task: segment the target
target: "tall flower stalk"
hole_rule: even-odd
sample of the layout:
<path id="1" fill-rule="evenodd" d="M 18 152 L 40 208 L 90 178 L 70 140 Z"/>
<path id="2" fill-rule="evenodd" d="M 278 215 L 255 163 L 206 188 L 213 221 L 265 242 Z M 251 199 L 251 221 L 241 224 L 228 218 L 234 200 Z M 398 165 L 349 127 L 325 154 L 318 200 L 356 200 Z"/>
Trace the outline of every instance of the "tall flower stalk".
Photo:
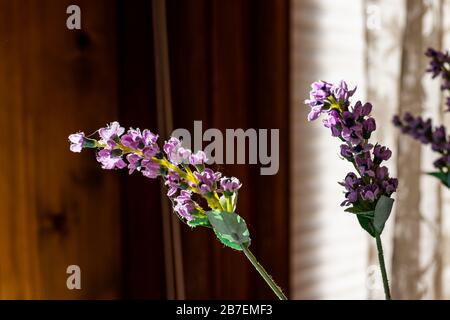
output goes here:
<path id="1" fill-rule="evenodd" d="M 402 133 L 409 136 L 425 145 L 430 145 L 433 151 L 438 154 L 438 158 L 433 162 L 433 166 L 438 170 L 426 173 L 437 178 L 438 178 L 445 187 L 450 188 L 450 136 L 447 136 L 446 129 L 443 125 L 438 126 L 434 126 L 431 117 L 425 120 L 420 116 L 414 116 L 408 112 L 402 116 L 395 115 L 392 121 L 395 126 L 400 129 Z M 443 52 L 430 48 L 424 54 L 431 59 L 426 72 L 430 73 L 433 79 L 440 77 L 442 82 L 440 89 L 447 95 L 445 99 L 446 112 L 450 112 L 450 57 L 448 52 Z"/>
<path id="2" fill-rule="evenodd" d="M 151 179 L 162 178 L 168 190 L 167 195 L 171 201 L 175 213 L 181 221 L 193 228 L 198 227 L 207 227 L 212 229 L 221 243 L 236 250 L 243 251 L 245 255 L 279 299 L 286 300 L 284 293 L 258 261 L 249 249 L 250 241 L 249 231 L 243 218 L 235 213 L 237 204 L 238 192 L 242 185 L 237 178 L 223 176 L 220 172 L 214 171 L 206 166 L 207 157 L 202 150 L 194 153 L 182 146 L 182 142 L 174 136 L 165 142 L 161 151 L 157 142 L 158 136 L 147 129 L 143 130 L 130 128 L 126 133 L 124 128 L 117 122 L 113 122 L 106 127 L 98 130 L 99 139 L 93 139 L 85 136 L 83 132 L 76 133 L 69 136 L 71 152 L 80 152 L 85 148 L 96 149 L 96 158 L 103 169 L 128 169 L 130 175 L 134 172 L 139 172 L 144 176 Z"/>
<path id="3" fill-rule="evenodd" d="M 383 161 L 387 161 L 393 153 L 386 147 L 378 144 L 374 145 L 368 142 L 372 134 L 376 129 L 375 119 L 371 117 L 372 105 L 368 103 L 363 104 L 359 101 L 352 105 L 350 100 L 357 88 L 350 90 L 345 81 L 334 84 L 323 81 L 317 81 L 312 84 L 309 99 L 304 102 L 311 108 L 307 121 L 317 120 L 323 113 L 324 117 L 323 122 L 324 126 L 330 130 L 332 136 L 338 138 L 342 143 L 340 147 L 340 156 L 352 164 L 356 172 L 349 172 L 340 184 L 344 187 L 345 200 L 340 205 L 346 207 L 345 211 L 356 215 L 360 225 L 365 230 L 376 240 L 380 268 L 383 284 L 386 300 L 391 298 L 381 239 L 381 235 L 392 208 L 394 200 L 390 196 L 396 191 L 398 184 L 397 179 L 391 178 L 387 167 L 381 165 Z"/>

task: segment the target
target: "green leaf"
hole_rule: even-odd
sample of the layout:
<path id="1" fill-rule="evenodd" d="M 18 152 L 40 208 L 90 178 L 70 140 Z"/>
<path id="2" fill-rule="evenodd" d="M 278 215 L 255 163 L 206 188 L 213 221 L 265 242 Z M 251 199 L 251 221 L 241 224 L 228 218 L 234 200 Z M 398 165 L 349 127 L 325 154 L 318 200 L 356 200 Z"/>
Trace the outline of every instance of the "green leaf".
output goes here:
<path id="1" fill-rule="evenodd" d="M 191 227 L 205 226 L 206 227 L 212 227 L 207 216 L 197 216 L 192 220 L 187 222 L 187 224 Z"/>
<path id="2" fill-rule="evenodd" d="M 206 214 L 213 228 L 216 235 L 221 242 L 225 245 L 237 250 L 242 250 L 241 245 L 243 244 L 248 246 L 250 243 L 250 238 L 248 229 L 244 220 L 240 216 L 235 213 L 230 212 L 210 211 L 206 213 Z"/>
<path id="3" fill-rule="evenodd" d="M 434 177 L 438 178 L 445 186 L 450 187 L 450 174 L 446 173 L 448 174 L 438 171 L 436 172 L 428 172 L 427 174 Z"/>
<path id="4" fill-rule="evenodd" d="M 343 211 L 359 215 L 365 215 L 363 216 L 373 217 L 374 215 L 374 210 L 369 211 L 365 211 L 358 208 L 352 207 L 350 207 Z"/>
<path id="5" fill-rule="evenodd" d="M 357 215 L 357 218 L 362 228 L 368 232 L 372 237 L 374 237 L 376 236 L 375 229 L 373 225 L 373 219 L 371 218 L 369 218 L 363 215 Z"/>
<path id="6" fill-rule="evenodd" d="M 222 234 L 215 229 L 213 227 L 214 232 L 221 243 L 236 250 L 241 251 L 242 251 L 241 245 L 235 242 L 234 241 L 230 236 Z"/>
<path id="7" fill-rule="evenodd" d="M 381 234 L 384 228 L 386 222 L 389 217 L 393 207 L 394 199 L 390 198 L 386 196 L 382 195 L 378 201 L 375 208 L 374 220 L 373 221 L 373 226 L 375 230 L 378 235 L 382 235 Z"/>

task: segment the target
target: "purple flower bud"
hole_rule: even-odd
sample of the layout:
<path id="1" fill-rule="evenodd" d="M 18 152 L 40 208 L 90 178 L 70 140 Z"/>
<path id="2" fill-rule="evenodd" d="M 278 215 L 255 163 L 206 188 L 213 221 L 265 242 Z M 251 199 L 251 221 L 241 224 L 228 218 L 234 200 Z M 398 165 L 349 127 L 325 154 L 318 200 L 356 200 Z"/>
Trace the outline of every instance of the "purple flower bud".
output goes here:
<path id="1" fill-rule="evenodd" d="M 374 131 L 376 130 L 376 123 L 374 118 L 369 118 L 363 122 L 364 133 L 365 132 L 370 138 L 370 134 Z M 368 138 L 369 137 L 365 138 L 368 139 Z"/>
<path id="2" fill-rule="evenodd" d="M 366 102 L 362 108 L 362 113 L 361 111 L 362 116 L 369 116 L 372 110 L 372 104 L 368 102 L 367 103 Z"/>
<path id="3" fill-rule="evenodd" d="M 438 126 L 432 134 L 432 139 L 434 143 L 445 143 L 446 141 L 446 131 L 444 126 L 440 126 L 439 128 Z"/>
<path id="4" fill-rule="evenodd" d="M 397 115 L 395 115 L 392 120 L 392 121 L 394 125 L 394 126 L 398 127 L 401 127 L 402 126 L 402 122 L 399 116 Z"/>
<path id="5" fill-rule="evenodd" d="M 80 132 L 78 133 L 69 135 L 69 137 L 68 138 L 71 143 L 70 148 L 71 151 L 76 153 L 80 153 L 83 147 L 85 136 L 86 135 L 82 132 Z"/>
<path id="6" fill-rule="evenodd" d="M 395 178 L 391 178 L 382 182 L 382 186 L 387 196 L 389 196 L 396 191 L 396 190 L 398 186 L 398 180 Z"/>
<path id="7" fill-rule="evenodd" d="M 374 148 L 373 153 L 376 158 L 379 162 L 383 161 L 387 161 L 391 156 L 392 154 L 391 150 L 384 146 L 379 145 L 377 144 Z"/>
<path id="8" fill-rule="evenodd" d="M 168 186 L 169 190 L 168 188 L 167 196 L 171 197 L 175 194 L 179 187 L 180 183 L 180 177 L 178 173 L 176 171 L 170 170 L 167 175 L 166 178 L 165 185 Z"/>

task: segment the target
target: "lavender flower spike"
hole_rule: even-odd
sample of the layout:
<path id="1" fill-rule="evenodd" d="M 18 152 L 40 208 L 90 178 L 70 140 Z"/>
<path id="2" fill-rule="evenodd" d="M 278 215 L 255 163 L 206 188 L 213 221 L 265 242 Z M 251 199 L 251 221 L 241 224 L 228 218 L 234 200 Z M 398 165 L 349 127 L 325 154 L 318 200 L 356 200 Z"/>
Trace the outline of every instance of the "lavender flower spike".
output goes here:
<path id="1" fill-rule="evenodd" d="M 446 92 L 447 96 L 450 92 L 450 56 L 448 52 L 444 52 L 436 50 L 430 47 L 425 53 L 427 57 L 431 58 L 427 72 L 431 73 L 433 79 L 441 75 L 442 82 L 441 87 L 441 91 Z M 446 97 L 446 104 L 447 108 L 446 111 L 450 111 L 450 96 Z"/>
<path id="2" fill-rule="evenodd" d="M 150 131 L 130 128 L 126 133 L 124 128 L 117 122 L 113 122 L 107 126 L 98 130 L 99 140 L 86 138 L 82 132 L 69 135 L 70 151 L 79 153 L 85 147 L 97 149 L 96 157 L 102 168 L 110 170 L 128 168 L 129 175 L 138 171 L 145 177 L 153 179 L 160 177 L 168 188 L 167 195 L 171 201 L 173 210 L 180 219 L 191 227 L 208 227 L 213 229 L 214 233 L 222 244 L 237 250 L 241 250 L 257 270 L 279 299 L 286 300 L 286 296 L 264 269 L 249 250 L 250 240 L 249 232 L 244 219 L 235 213 L 237 201 L 237 194 L 242 185 L 237 178 L 223 178 L 221 173 L 205 167 L 206 155 L 202 150 L 192 154 L 191 150 L 184 148 L 180 140 L 174 137 L 166 141 L 161 152 L 157 142 L 158 136 Z"/>
<path id="3" fill-rule="evenodd" d="M 380 164 L 391 157 L 391 151 L 387 148 L 377 144 L 373 147 L 369 142 L 370 137 L 376 129 L 376 122 L 370 115 L 372 108 L 370 103 L 363 104 L 359 101 L 352 105 L 350 99 L 356 91 L 356 87 L 352 90 L 348 90 L 348 85 L 343 81 L 336 84 L 321 81 L 313 83 L 310 95 L 310 99 L 305 101 L 311 108 L 308 118 L 308 122 L 317 119 L 323 112 L 327 115 L 323 122 L 324 126 L 330 130 L 333 137 L 339 138 L 342 143 L 340 147 L 340 153 L 341 157 L 352 163 L 356 170 L 347 174 L 344 181 L 339 183 L 345 188 L 344 194 L 345 198 L 341 205 L 348 207 L 345 211 L 355 214 L 361 226 L 372 236 L 376 238 L 377 246 L 380 252 L 380 264 L 386 297 L 386 299 L 390 299 L 390 293 L 381 245 L 381 235 L 385 223 L 389 216 L 394 201 L 390 196 L 397 190 L 398 180 L 390 177 L 387 167 L 381 167 Z"/>

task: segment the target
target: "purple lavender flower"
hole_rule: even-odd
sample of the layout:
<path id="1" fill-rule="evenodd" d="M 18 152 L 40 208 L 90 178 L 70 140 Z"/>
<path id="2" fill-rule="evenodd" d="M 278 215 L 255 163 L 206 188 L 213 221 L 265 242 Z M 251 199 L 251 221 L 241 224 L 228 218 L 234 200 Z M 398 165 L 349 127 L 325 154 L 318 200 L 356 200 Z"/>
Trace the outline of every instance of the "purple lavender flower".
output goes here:
<path id="1" fill-rule="evenodd" d="M 72 152 L 79 153 L 82 151 L 85 137 L 85 135 L 83 132 L 79 132 L 79 133 L 69 135 L 69 141 L 71 142 L 70 149 Z"/>
<path id="2" fill-rule="evenodd" d="M 175 205 L 174 209 L 180 216 L 184 218 L 188 221 L 190 221 L 194 218 L 192 215 L 193 210 L 194 212 L 195 207 L 194 203 L 191 198 L 193 192 L 185 190 L 182 190 L 179 196 L 175 198 L 176 205 Z"/>
<path id="3" fill-rule="evenodd" d="M 432 74 L 433 79 L 440 75 L 442 79 L 441 91 L 449 93 L 450 89 L 450 57 L 448 52 L 443 52 L 436 50 L 430 47 L 425 54 L 427 57 L 431 58 L 429 66 L 426 71 Z M 446 104 L 447 108 L 446 111 L 450 111 L 450 97 L 446 97 Z"/>
<path id="4" fill-rule="evenodd" d="M 99 129 L 98 132 L 101 138 L 100 143 L 106 144 L 107 145 L 111 147 L 113 147 L 117 144 L 115 140 L 119 138 L 125 131 L 125 129 L 117 122 L 111 122 L 107 127 Z"/>
<path id="5" fill-rule="evenodd" d="M 322 112 L 323 108 L 324 108 L 326 103 L 326 99 L 331 95 L 331 91 L 332 85 L 329 83 L 322 81 L 316 81 L 311 86 L 312 89 L 310 93 L 310 99 L 305 100 L 305 103 L 310 104 L 311 110 L 308 116 L 308 121 L 312 121 L 318 118 Z"/>
<path id="6" fill-rule="evenodd" d="M 344 144 L 340 145 L 340 155 L 344 158 L 348 160 L 352 159 L 353 157 L 353 151 L 351 147 L 347 144 Z"/>
<path id="7" fill-rule="evenodd" d="M 199 181 L 199 183 L 198 187 L 201 193 L 204 194 L 211 192 L 215 190 L 217 181 L 219 181 L 221 174 L 220 172 L 215 172 L 209 168 L 205 168 L 202 172 L 196 172 L 194 173 L 196 177 Z"/>
<path id="8" fill-rule="evenodd" d="M 337 85 L 333 85 L 331 89 L 333 95 L 337 101 L 343 104 L 347 104 L 350 97 L 355 93 L 356 89 L 356 86 L 353 90 L 349 90 L 348 87 L 347 83 L 345 81 L 341 80 Z"/>
<path id="9" fill-rule="evenodd" d="M 201 151 L 197 151 L 195 154 L 191 154 L 189 161 L 191 165 L 201 165 L 205 163 L 208 160 L 205 153 L 204 152 L 200 150 Z"/>
<path id="10" fill-rule="evenodd" d="M 375 177 L 375 173 L 374 171 L 376 166 L 372 160 L 371 156 L 369 152 L 364 152 L 355 156 L 355 163 L 358 170 L 361 175 L 362 176 Z"/>
<path id="11" fill-rule="evenodd" d="M 177 191 L 180 187 L 180 181 L 181 181 L 180 177 L 178 173 L 170 169 L 166 177 L 165 185 L 168 186 L 169 190 L 168 188 L 167 196 L 172 197 Z"/>
<path id="12" fill-rule="evenodd" d="M 353 113 L 349 111 L 344 111 L 342 114 L 342 138 L 346 141 L 352 144 L 357 145 L 361 143 L 363 139 L 363 126 L 358 120 L 358 113 Z"/>
<path id="13" fill-rule="evenodd" d="M 392 154 L 391 150 L 389 148 L 377 144 L 374 148 L 373 153 L 375 157 L 375 161 L 379 163 L 381 163 L 381 161 L 385 161 L 389 160 Z"/>
<path id="14" fill-rule="evenodd" d="M 136 170 L 140 170 L 141 163 L 142 157 L 137 154 L 131 153 L 126 156 L 126 158 L 129 164 L 128 163 L 129 174 L 131 174 Z"/>
<path id="15" fill-rule="evenodd" d="M 157 163 L 152 160 L 153 159 L 146 159 L 148 158 L 141 160 L 141 167 L 142 173 L 145 177 L 153 179 L 157 178 L 160 173 L 161 166 Z"/>
<path id="16" fill-rule="evenodd" d="M 333 124 L 329 124 L 330 121 L 333 122 L 334 115 L 331 110 L 345 108 L 349 105 L 349 98 L 353 95 L 356 90 L 356 86 L 353 90 L 349 90 L 346 82 L 342 80 L 336 85 L 323 81 L 314 82 L 311 86 L 312 90 L 310 92 L 310 99 L 305 100 L 305 103 L 311 107 L 311 111 L 308 115 L 308 121 L 316 120 L 323 112 L 329 113 L 329 117 L 324 124 L 328 127 L 333 128 Z"/>
<path id="17" fill-rule="evenodd" d="M 374 202 L 379 196 L 380 192 L 378 186 L 375 184 L 371 184 L 363 187 L 360 194 L 361 194 L 362 201 L 363 200 L 370 202 Z"/>
<path id="18" fill-rule="evenodd" d="M 97 161 L 102 164 L 102 168 L 105 169 L 109 170 L 117 168 L 118 169 L 122 169 L 126 167 L 127 167 L 127 165 L 122 158 L 121 155 L 118 155 L 114 154 L 114 150 L 105 149 L 101 149 L 97 154 Z"/>
<path id="19" fill-rule="evenodd" d="M 242 185 L 238 179 L 234 177 L 224 177 L 220 179 L 220 190 L 223 192 L 235 192 L 239 190 Z"/>
<path id="20" fill-rule="evenodd" d="M 444 126 L 433 127 L 432 120 L 428 119 L 424 121 L 421 116 L 415 117 L 409 113 L 405 113 L 402 120 L 399 116 L 394 116 L 393 120 L 393 124 L 400 129 L 402 133 L 406 134 L 426 145 L 431 143 L 432 150 L 440 154 L 440 157 L 432 164 L 439 170 L 446 174 L 450 167 L 450 159 L 448 156 L 450 152 L 450 138 L 446 134 L 446 130 Z"/>
<path id="21" fill-rule="evenodd" d="M 175 137 L 171 137 L 170 140 L 165 143 L 163 149 L 167 156 L 169 160 L 173 163 L 177 165 L 183 163 L 189 163 L 191 155 L 191 151 L 190 150 L 183 147 L 181 141 Z"/>
<path id="22" fill-rule="evenodd" d="M 448 52 L 443 52 L 436 50 L 432 48 L 428 48 L 426 52 L 425 53 L 426 56 L 431 58 L 429 66 L 427 70 L 426 71 L 432 74 L 432 77 L 435 78 L 448 70 L 446 67 L 450 64 L 450 57 Z"/>

